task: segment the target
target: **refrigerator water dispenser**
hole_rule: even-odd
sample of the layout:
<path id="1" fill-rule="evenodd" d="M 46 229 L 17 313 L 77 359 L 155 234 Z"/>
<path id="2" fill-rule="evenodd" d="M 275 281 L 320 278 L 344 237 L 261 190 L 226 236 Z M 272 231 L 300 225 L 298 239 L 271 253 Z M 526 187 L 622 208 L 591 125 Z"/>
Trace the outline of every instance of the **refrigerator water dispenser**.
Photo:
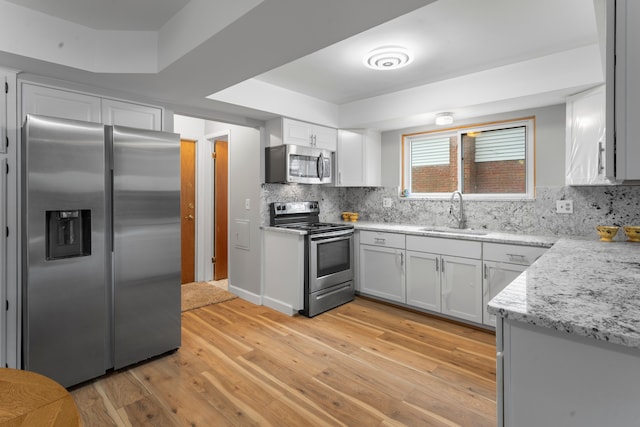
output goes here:
<path id="1" fill-rule="evenodd" d="M 52 260 L 91 255 L 91 210 L 68 210 L 46 211 L 46 260 Z"/>

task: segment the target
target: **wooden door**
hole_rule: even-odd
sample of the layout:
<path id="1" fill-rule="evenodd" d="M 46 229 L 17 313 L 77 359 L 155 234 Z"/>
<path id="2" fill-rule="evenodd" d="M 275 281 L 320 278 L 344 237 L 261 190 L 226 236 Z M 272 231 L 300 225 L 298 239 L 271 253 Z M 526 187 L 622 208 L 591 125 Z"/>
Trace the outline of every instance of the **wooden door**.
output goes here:
<path id="1" fill-rule="evenodd" d="M 181 140 L 180 156 L 181 160 L 181 279 L 182 283 L 189 283 L 195 281 L 195 176 L 196 142 L 191 140 Z"/>
<path id="2" fill-rule="evenodd" d="M 214 146 L 215 171 L 214 186 L 215 211 L 214 226 L 215 232 L 214 241 L 214 280 L 221 280 L 227 278 L 228 274 L 228 172 L 228 142 L 223 140 L 216 140 Z"/>

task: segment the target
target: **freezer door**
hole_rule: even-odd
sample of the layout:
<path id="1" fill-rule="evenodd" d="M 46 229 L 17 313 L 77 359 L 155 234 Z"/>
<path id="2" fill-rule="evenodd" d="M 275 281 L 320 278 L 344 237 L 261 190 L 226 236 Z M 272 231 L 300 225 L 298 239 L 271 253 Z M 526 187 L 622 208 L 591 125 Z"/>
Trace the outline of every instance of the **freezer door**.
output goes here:
<path id="1" fill-rule="evenodd" d="M 21 187 L 22 191 L 23 341 L 23 368 L 49 376 L 65 387 L 105 374 L 107 347 L 107 289 L 105 277 L 107 255 L 105 237 L 105 159 L 104 126 L 97 124 L 29 115 L 23 129 Z"/>
<path id="2" fill-rule="evenodd" d="M 181 334 L 180 217 L 180 180 L 179 135 L 113 126 L 113 158 L 114 300 L 114 364 L 117 369 L 180 347 Z"/>

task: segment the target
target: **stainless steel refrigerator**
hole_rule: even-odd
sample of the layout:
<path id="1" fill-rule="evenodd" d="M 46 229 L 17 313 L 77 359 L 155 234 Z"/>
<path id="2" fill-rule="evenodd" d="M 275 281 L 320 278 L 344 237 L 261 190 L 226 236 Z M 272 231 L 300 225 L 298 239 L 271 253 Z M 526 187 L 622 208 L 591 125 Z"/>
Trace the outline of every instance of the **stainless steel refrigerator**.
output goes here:
<path id="1" fill-rule="evenodd" d="M 117 369 L 178 348 L 181 342 L 180 319 L 180 182 L 179 135 L 39 116 L 29 114 L 23 127 L 21 175 L 22 201 L 22 240 L 23 368 L 43 374 L 68 387 L 101 375 L 112 368 Z"/>

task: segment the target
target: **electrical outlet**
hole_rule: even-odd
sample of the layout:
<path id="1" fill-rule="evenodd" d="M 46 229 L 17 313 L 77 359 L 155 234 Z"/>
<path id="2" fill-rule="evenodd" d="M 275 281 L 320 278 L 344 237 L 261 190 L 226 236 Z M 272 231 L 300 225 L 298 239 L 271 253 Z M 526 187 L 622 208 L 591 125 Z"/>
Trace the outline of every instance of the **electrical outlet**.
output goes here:
<path id="1" fill-rule="evenodd" d="M 383 198 L 383 207 L 386 208 L 391 208 L 392 206 L 392 199 L 390 198 Z"/>
<path id="2" fill-rule="evenodd" d="M 556 211 L 557 213 L 568 214 L 572 214 L 573 212 L 573 201 L 571 200 L 557 200 L 556 203 Z"/>
<path id="3" fill-rule="evenodd" d="M 250 199 L 248 198 L 246 199 L 245 200 L 245 208 L 246 210 L 250 210 Z"/>

